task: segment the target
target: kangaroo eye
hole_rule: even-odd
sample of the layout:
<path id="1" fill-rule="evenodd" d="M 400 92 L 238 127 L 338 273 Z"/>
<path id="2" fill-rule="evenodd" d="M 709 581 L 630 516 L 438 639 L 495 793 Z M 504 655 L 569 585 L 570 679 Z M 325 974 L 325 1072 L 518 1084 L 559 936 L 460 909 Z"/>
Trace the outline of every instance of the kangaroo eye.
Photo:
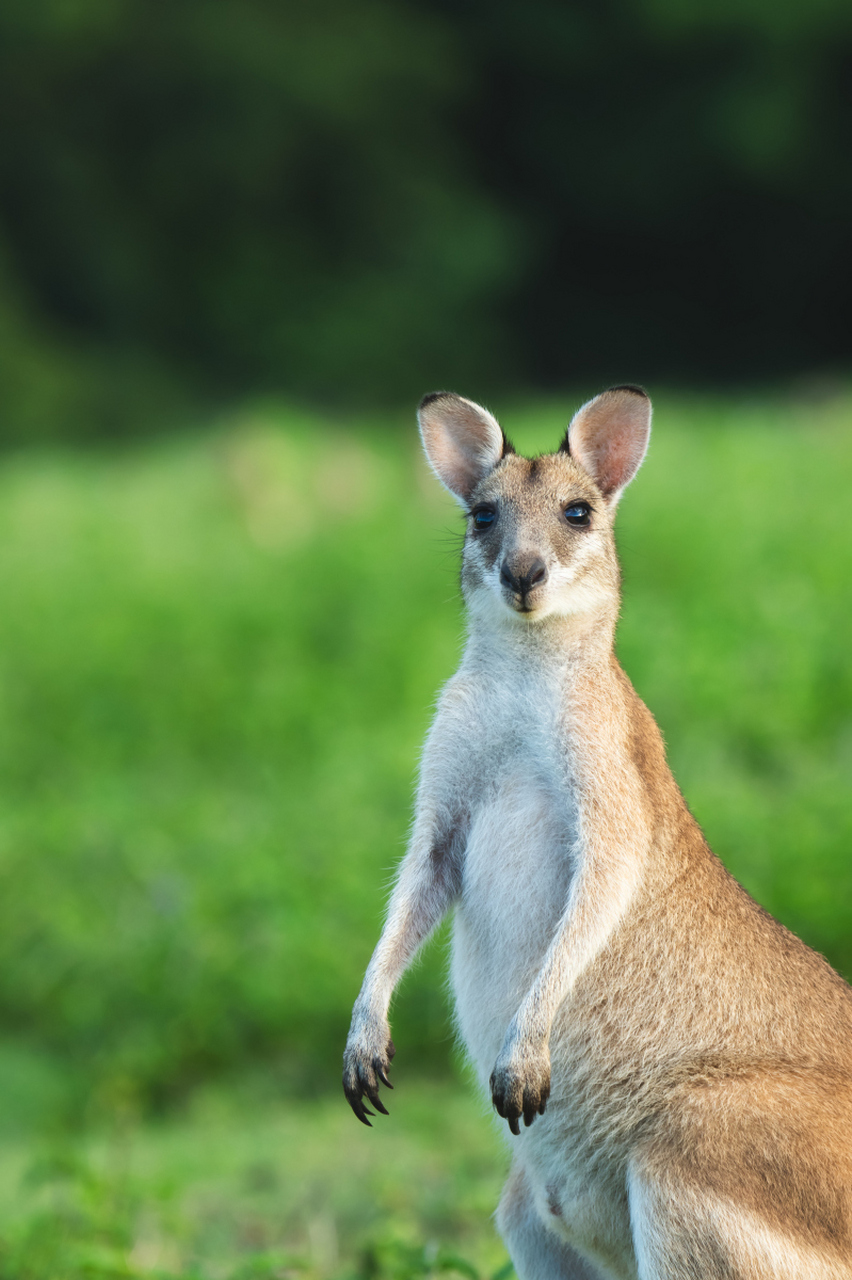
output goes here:
<path id="1" fill-rule="evenodd" d="M 491 507 L 478 507 L 472 513 L 473 527 L 479 531 L 492 525 L 496 518 L 496 510 Z"/>
<path id="2" fill-rule="evenodd" d="M 591 508 L 589 504 L 585 502 L 576 502 L 568 506 L 564 512 L 565 517 L 569 524 L 576 527 L 588 526 L 590 522 Z"/>

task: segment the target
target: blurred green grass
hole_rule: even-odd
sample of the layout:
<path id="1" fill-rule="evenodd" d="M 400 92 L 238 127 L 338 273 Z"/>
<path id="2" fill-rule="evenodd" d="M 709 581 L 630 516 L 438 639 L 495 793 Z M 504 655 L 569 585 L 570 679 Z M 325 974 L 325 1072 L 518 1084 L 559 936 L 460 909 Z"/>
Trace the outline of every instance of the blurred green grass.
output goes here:
<path id="1" fill-rule="evenodd" d="M 334 1083 L 351 1003 L 379 927 L 386 887 L 404 843 L 417 755 L 437 688 L 455 667 L 462 625 L 456 577 L 460 516 L 420 460 L 415 430 L 407 423 L 340 423 L 261 404 L 202 436 L 99 451 L 7 454 L 0 470 L 0 1011 L 6 1044 L 0 1058 L 2 1123 L 8 1130 L 44 1108 L 99 1111 L 117 1093 L 146 1105 L 172 1101 L 211 1076 L 263 1062 L 279 1073 L 283 1088 L 309 1093 Z M 852 566 L 846 497 L 852 481 L 852 402 L 694 401 L 663 396 L 648 460 L 618 515 L 626 594 L 618 645 L 623 663 L 665 730 L 675 773 L 715 849 L 754 894 L 844 971 L 852 973 L 852 815 L 846 783 L 852 762 L 849 590 Z M 451 1041 L 436 947 L 405 988 L 396 1013 L 400 1057 L 435 1070 L 449 1061 Z M 526 449 L 553 447 L 567 418 L 564 404 L 510 407 L 505 426 Z"/>
<path id="2" fill-rule="evenodd" d="M 513 1274 L 491 1220 L 507 1165 L 503 1142 L 479 1103 L 464 1090 L 419 1079 L 393 1096 L 393 1119 L 369 1135 L 335 1096 L 300 1107 L 246 1088 L 199 1091 L 181 1115 L 139 1128 L 126 1113 L 104 1130 L 29 1145 L 11 1144 L 0 1158 L 0 1277 L 18 1280 L 113 1280 L 154 1275 L 162 1280 L 398 1280 L 446 1274 L 476 1280 Z"/>
<path id="3" fill-rule="evenodd" d="M 505 1161 L 481 1107 L 451 1078 L 452 1042 L 438 943 L 404 985 L 394 1012 L 397 1088 L 392 1119 L 371 1135 L 357 1126 L 336 1091 L 349 1010 L 378 931 L 391 871 L 404 846 L 416 760 L 438 686 L 455 668 L 463 625 L 456 578 L 461 517 L 422 463 L 412 422 L 338 422 L 275 405 L 257 405 L 199 435 L 102 450 L 5 454 L 0 465 L 0 1126 L 0 1277 L 119 1275 L 382 1277 L 498 1273 L 505 1260 L 489 1223 Z M 850 572 L 847 494 L 852 480 L 852 398 L 808 405 L 780 398 L 700 400 L 661 395 L 649 459 L 618 514 L 626 594 L 618 646 L 624 665 L 666 732 L 673 768 L 713 847 L 760 901 L 848 974 L 852 973 Z M 507 409 L 504 426 L 524 450 L 552 448 L 570 409 L 543 402 Z"/>

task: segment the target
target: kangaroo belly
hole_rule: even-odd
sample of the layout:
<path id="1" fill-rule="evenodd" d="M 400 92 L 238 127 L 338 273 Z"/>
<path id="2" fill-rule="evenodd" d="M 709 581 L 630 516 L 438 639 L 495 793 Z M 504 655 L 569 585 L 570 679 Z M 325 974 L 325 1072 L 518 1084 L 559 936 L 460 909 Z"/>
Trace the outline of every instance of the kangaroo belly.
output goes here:
<path id="1" fill-rule="evenodd" d="M 487 1081 L 508 1026 L 540 967 L 567 903 L 576 843 L 576 820 L 563 799 L 557 803 L 549 786 L 519 771 L 504 778 L 473 815 L 465 856 L 462 892 L 455 916 L 451 971 L 459 1029 L 482 1081 Z"/>

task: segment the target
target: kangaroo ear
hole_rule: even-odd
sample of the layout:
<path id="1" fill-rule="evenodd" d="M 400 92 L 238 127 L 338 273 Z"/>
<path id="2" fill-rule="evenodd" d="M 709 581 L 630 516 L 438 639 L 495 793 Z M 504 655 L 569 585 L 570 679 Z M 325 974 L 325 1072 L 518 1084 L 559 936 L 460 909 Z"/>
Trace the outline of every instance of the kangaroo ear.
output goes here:
<path id="1" fill-rule="evenodd" d="M 637 471 L 646 453 L 650 432 L 652 410 L 650 399 L 641 388 L 634 386 L 617 386 L 609 389 L 583 405 L 574 416 L 561 448 L 575 458 L 594 480 L 605 497 L 614 504 Z"/>
<path id="2" fill-rule="evenodd" d="M 453 393 L 439 392 L 425 396 L 419 407 L 418 416 L 421 436 L 427 459 L 439 479 L 464 505 L 478 484 L 497 464 L 506 453 L 514 451 L 494 417 L 482 407 Z"/>

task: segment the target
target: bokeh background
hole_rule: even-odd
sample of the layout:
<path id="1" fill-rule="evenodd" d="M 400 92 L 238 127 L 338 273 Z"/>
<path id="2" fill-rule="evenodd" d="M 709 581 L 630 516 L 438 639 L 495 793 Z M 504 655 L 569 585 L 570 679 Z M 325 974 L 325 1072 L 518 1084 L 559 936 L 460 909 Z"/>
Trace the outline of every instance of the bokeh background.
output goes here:
<path id="1" fill-rule="evenodd" d="M 369 1134 L 348 1114 L 337 1079 L 350 1008 L 379 928 L 386 888 L 405 841 L 417 755 L 437 687 L 454 670 L 463 626 L 456 579 L 461 519 L 419 458 L 412 409 L 424 391 L 448 386 L 489 403 L 521 448 L 552 448 L 577 403 L 610 382 L 640 381 L 653 393 L 657 425 L 649 458 L 618 517 L 626 599 L 618 653 L 666 733 L 674 771 L 715 849 L 764 905 L 852 976 L 852 690 L 850 632 L 852 76 L 852 10 L 839 0 L 606 0 L 602 2 L 174 0 L 8 0 L 0 12 L 0 1138 L 1 1280 L 142 1276 L 203 1280 L 511 1275 L 490 1223 L 508 1155 L 455 1052 L 443 981 L 443 932 L 396 1002 L 394 1115 Z"/>
<path id="2" fill-rule="evenodd" d="M 0 17 L 0 236 L 3 438 L 107 436 L 185 420 L 186 409 L 267 390 L 338 407 L 398 404 L 421 386 L 457 382 L 496 393 L 630 377 L 696 383 L 768 380 L 849 368 L 852 16 L 843 0 L 696 0 L 532 0 L 522 5 L 499 0 L 261 0 L 8 0 Z"/>

